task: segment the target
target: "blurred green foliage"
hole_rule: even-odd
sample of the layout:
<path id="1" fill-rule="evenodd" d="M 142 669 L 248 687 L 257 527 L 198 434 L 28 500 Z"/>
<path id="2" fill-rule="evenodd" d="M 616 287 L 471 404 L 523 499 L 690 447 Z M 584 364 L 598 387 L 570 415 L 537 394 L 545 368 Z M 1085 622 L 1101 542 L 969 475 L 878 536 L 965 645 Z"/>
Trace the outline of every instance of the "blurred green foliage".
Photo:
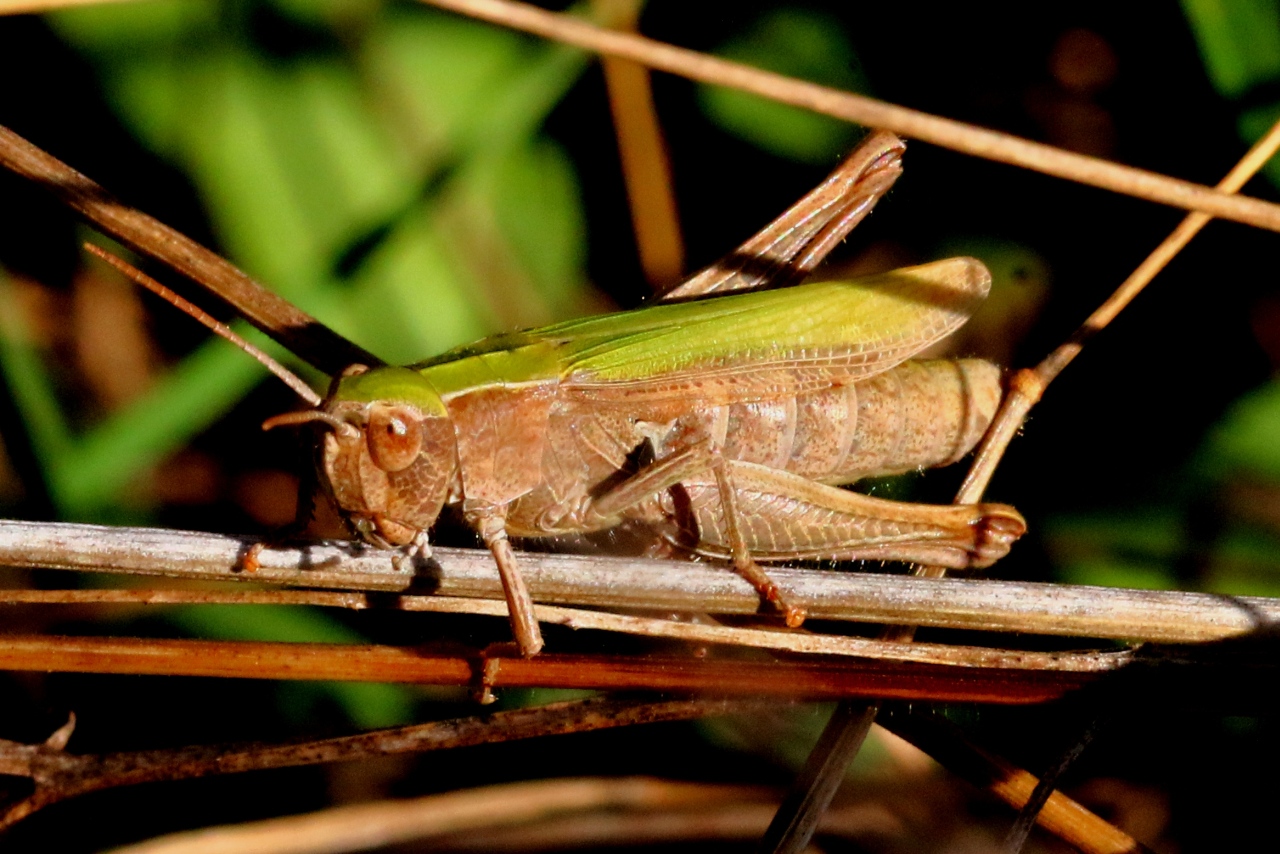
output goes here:
<path id="1" fill-rule="evenodd" d="M 1280 381 L 1273 380 L 1240 398 L 1212 428 L 1194 457 L 1171 475 L 1162 502 L 1143 506 L 1116 507 L 1090 514 L 1061 515 L 1049 520 L 1045 536 L 1059 577 L 1075 583 L 1166 589 L 1196 588 L 1232 595 L 1280 596 Z"/>
<path id="2" fill-rule="evenodd" d="M 311 34 L 320 46 L 283 57 L 269 53 L 248 36 L 255 3 L 221 6 L 196 0 L 163 0 L 68 10 L 50 17 L 57 29 L 99 68 L 109 102 L 144 144 L 188 175 L 200 194 L 221 243 L 234 262 L 334 328 L 392 362 L 412 361 L 499 329 L 535 325 L 582 312 L 586 232 L 573 168 L 559 147 L 539 133 L 541 123 L 586 66 L 581 54 L 452 17 L 415 9 L 384 9 L 373 3 L 287 4 L 267 9 L 299 29 L 331 27 Z M 262 370 L 222 341 L 209 341 L 138 402 L 77 433 L 54 387 L 25 346 L 16 311 L 8 311 L 5 368 L 37 443 L 52 497 L 63 518 L 117 521 L 140 518 L 128 499 L 128 487 L 146 470 L 216 420 L 261 380 Z"/>
<path id="3" fill-rule="evenodd" d="M 1280 102 L 1257 103 L 1256 93 L 1272 90 L 1280 81 L 1280 3 L 1275 0 L 1182 0 L 1182 5 L 1201 54 L 1209 79 L 1220 94 L 1241 104 L 1237 127 L 1242 137 L 1251 143 L 1261 137 L 1280 115 Z M 1264 171 L 1280 187 L 1280 165 L 1273 160 Z"/>
<path id="4" fill-rule="evenodd" d="M 226 4 L 194 0 L 156 0 L 71 9 L 48 16 L 55 29 L 98 69 L 107 100 L 142 144 L 187 175 L 199 194 L 222 248 L 235 263 L 281 294 L 390 362 L 410 362 L 500 329 L 541 324 L 582 313 L 585 305 L 585 226 L 575 170 L 560 147 L 540 132 L 547 115 L 587 67 L 581 53 L 445 14 L 365 0 Z M 57 378 L 45 368 L 8 289 L 0 289 L 0 356 L 60 519 L 142 523 L 148 511 L 133 487 L 141 476 L 227 412 L 264 378 L 256 362 L 213 338 L 175 366 L 139 400 L 89 425 L 81 425 Z M 324 613 L 194 608 L 172 614 L 175 624 L 204 636 L 350 642 L 352 634 Z M 412 704 L 402 688 L 343 684 L 325 690 L 358 725 L 377 726 L 408 719 Z M 265 15 L 302 45 L 282 51 L 259 37 Z"/>
<path id="5" fill-rule="evenodd" d="M 1207 439 L 1199 464 L 1201 476 L 1219 479 L 1241 472 L 1247 472 L 1270 482 L 1280 484 L 1280 429 L 1280 383 L 1273 382 L 1263 386 L 1239 400 L 1216 426 Z"/>
<path id="6" fill-rule="evenodd" d="M 1257 85 L 1280 77 L 1280 4 L 1272 0 L 1182 0 L 1182 6 L 1195 36 L 1210 79 L 1219 92 L 1228 98 L 1238 98 Z"/>
<path id="7" fill-rule="evenodd" d="M 722 57 L 835 88 L 865 93 L 871 91 L 841 21 L 818 11 L 800 8 L 773 8 L 763 13 L 750 27 L 715 51 Z M 845 122 L 731 89 L 703 85 L 699 90 L 700 101 L 708 116 L 725 130 L 773 154 L 806 163 L 828 165 L 848 150 L 860 131 Z"/>

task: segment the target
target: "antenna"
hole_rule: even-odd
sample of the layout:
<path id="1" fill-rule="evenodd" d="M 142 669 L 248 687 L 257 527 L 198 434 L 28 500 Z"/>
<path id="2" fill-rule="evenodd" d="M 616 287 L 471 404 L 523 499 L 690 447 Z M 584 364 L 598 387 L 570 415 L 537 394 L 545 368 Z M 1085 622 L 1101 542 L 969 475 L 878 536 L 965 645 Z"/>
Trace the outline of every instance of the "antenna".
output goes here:
<path id="1" fill-rule="evenodd" d="M 312 407 L 318 407 L 323 401 L 305 382 L 259 348 L 244 339 L 224 324 L 173 291 L 117 256 L 89 243 L 84 243 L 86 249 L 127 276 L 134 282 L 155 294 L 204 325 L 218 335 L 229 341 L 257 360 L 285 383 Z"/>

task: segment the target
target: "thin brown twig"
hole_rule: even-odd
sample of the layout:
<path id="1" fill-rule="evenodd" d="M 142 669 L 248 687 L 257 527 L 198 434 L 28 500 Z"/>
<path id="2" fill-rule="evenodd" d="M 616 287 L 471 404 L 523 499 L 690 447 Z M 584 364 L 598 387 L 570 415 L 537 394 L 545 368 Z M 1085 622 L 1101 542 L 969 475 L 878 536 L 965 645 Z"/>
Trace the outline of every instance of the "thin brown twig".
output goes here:
<path id="1" fill-rule="evenodd" d="M 992 680 L 964 671 L 915 668 L 895 674 L 880 667 L 816 667 L 776 662 L 725 662 L 666 658 L 610 660 L 599 657 L 540 656 L 535 659 L 483 659 L 479 653 L 471 656 L 432 655 L 429 651 L 370 647 L 328 647 L 320 645 L 106 639 L 9 637 L 0 642 L 0 668 L 235 676 L 257 678 L 424 680 L 447 684 L 501 687 L 505 685 L 602 686 L 621 689 L 645 687 L 660 690 L 717 690 L 757 695 L 763 691 L 789 687 L 806 696 L 839 696 L 851 689 L 875 696 L 967 702 L 1044 702 L 1083 685 L 1080 673 L 1048 678 L 995 673 Z M 338 740 L 354 750 L 321 750 L 314 746 L 261 747 L 239 754 L 222 749 L 197 748 L 87 760 L 68 771 L 65 762 L 54 762 L 56 749 L 0 743 L 0 773 L 47 777 L 46 785 L 0 820 L 0 828 L 51 802 L 106 786 L 299 763 L 339 760 L 379 752 L 348 740 Z"/>
<path id="2" fill-rule="evenodd" d="M 471 832 L 454 834 L 429 840 L 427 850 L 438 852 L 470 852 L 524 854 L 580 850 L 657 849 L 667 846 L 694 847 L 699 843 L 712 848 L 734 847 L 724 843 L 747 842 L 759 835 L 774 808 L 772 803 L 731 802 L 693 809 L 656 811 L 605 811 L 550 818 L 528 827 L 480 828 Z M 881 805 L 859 804 L 835 810 L 824 817 L 823 832 L 856 843 L 861 838 L 883 844 L 884 835 L 905 834 L 907 829 Z"/>
<path id="3" fill-rule="evenodd" d="M 234 345 L 256 360 L 299 395 L 308 406 L 318 407 L 323 400 L 296 375 L 291 372 L 260 348 L 241 337 L 232 329 L 178 294 L 119 257 L 87 241 L 83 245 L 86 250 L 111 266 L 137 284 L 163 299 L 216 334 Z"/>
<path id="4" fill-rule="evenodd" d="M 35 635 L 0 635 L 0 670 L 168 675 L 261 679 L 371 681 L 493 688 L 544 687 L 598 690 L 639 690 L 822 699 L 884 696 L 892 699 L 1009 704 L 1045 703 L 1098 680 L 1110 670 L 1035 670 L 821 657 L 784 661 L 680 654 L 624 655 L 543 654 L 530 659 L 447 644 L 411 647 L 372 645 L 111 637 L 78 637 Z"/>
<path id="5" fill-rule="evenodd" d="M 694 623 L 551 606 L 535 606 L 535 615 L 539 623 L 684 641 L 690 643 L 766 649 L 810 655 L 833 655 L 890 661 L 904 661 L 971 667 L 995 667 L 1030 670 L 1107 671 L 1119 669 L 1132 660 L 1131 651 L 1041 652 L 945 644 L 896 644 L 856 637 Z M 387 607 L 404 611 L 477 615 L 507 619 L 506 605 L 502 601 L 456 597 L 398 596 L 389 604 L 365 594 L 322 591 L 217 591 L 182 589 L 98 590 L 0 590 L 0 604 L 110 604 L 157 605 L 188 604 L 319 606 L 361 610 Z"/>
<path id="6" fill-rule="evenodd" d="M 746 841 L 759 836 L 773 811 L 777 792 L 761 787 L 704 784 L 631 777 L 627 778 L 574 778 L 503 784 L 416 798 L 337 807 L 311 813 L 176 833 L 114 850 L 110 854 L 332 854 L 412 841 L 427 842 L 430 851 L 543 851 L 702 842 Z M 1140 854 L 1148 849 L 1068 797 L 1056 792 L 1046 809 L 1061 836 L 1090 854 Z M 1035 779 L 982 751 L 971 753 L 946 742 L 937 746 L 955 774 L 1001 797 L 1035 783 Z M 848 839 L 902 829 L 872 802 L 857 801 L 832 809 L 823 817 L 822 832 Z M 1101 848 L 1089 842 L 1104 837 L 1110 845 Z"/>
<path id="7" fill-rule="evenodd" d="M 366 849 L 481 829 L 510 828 L 564 816 L 581 821 L 588 812 L 604 810 L 616 815 L 640 811 L 656 811 L 663 816 L 695 809 L 717 811 L 755 802 L 764 810 L 774 794 L 765 787 L 672 781 L 644 777 L 598 778 L 587 777 L 510 783 L 408 799 L 338 807 L 312 813 L 168 835 L 114 850 L 111 854 L 237 854 L 248 851 L 276 854 L 325 854 Z"/>
<path id="8" fill-rule="evenodd" d="M 1010 392 L 1003 402 L 992 428 L 983 440 L 957 499 L 957 503 L 968 503 L 980 499 L 1008 445 L 1023 426 L 1028 412 L 1039 400 L 1047 387 L 1080 352 L 1085 342 L 1105 328 L 1190 241 L 1213 218 L 1201 212 L 1192 212 L 1186 217 L 1085 321 L 1075 334 L 1051 353 L 1033 369 L 1016 372 L 1010 380 Z M 1245 155 L 1218 185 L 1220 192 L 1235 193 L 1273 157 L 1280 146 L 1280 122 L 1277 122 Z"/>
<path id="9" fill-rule="evenodd" d="M 602 63 L 640 262 L 648 281 L 657 293 L 678 281 L 684 272 L 684 249 L 666 146 L 656 112 L 648 69 L 644 66 L 627 60 L 604 56 Z M 635 32 L 643 0 L 593 0 L 593 8 L 612 30 Z"/>
<path id="10" fill-rule="evenodd" d="M 480 828 L 431 839 L 424 849 L 434 852 L 511 852 L 517 854 L 676 845 L 700 843 L 749 842 L 760 835 L 771 814 L 771 803 L 727 803 L 677 811 L 605 811 L 548 818 L 532 826 Z M 928 799 L 936 796 L 937 788 L 918 786 L 907 797 L 917 800 L 899 813 L 902 804 L 900 791 L 871 802 L 862 799 L 835 806 L 823 816 L 819 831 L 834 844 L 810 851 L 850 848 L 854 850 L 989 850 L 975 845 L 972 826 L 962 829 L 935 810 Z M 961 844 L 921 846 L 922 824 L 933 825 L 944 833 L 949 829 L 964 840 Z M 1147 850 L 1136 844 L 1130 848 L 1082 849 L 1089 854 L 1138 854 Z"/>
<path id="11" fill-rule="evenodd" d="M 508 0 L 420 0 L 428 4 L 596 52 L 625 59 L 705 83 L 730 87 L 861 125 L 888 130 L 916 140 L 1167 205 L 1190 209 L 1280 232 L 1280 206 L 1066 150 L 777 74 L 632 34 L 599 28 L 569 15 L 548 12 L 529 5 Z"/>
<path id="12" fill-rule="evenodd" d="M 88 792 L 149 782 L 179 780 L 203 776 L 345 761 L 380 756 L 437 750 L 658 722 L 685 720 L 758 709 L 760 701 L 704 699 L 655 702 L 606 699 L 585 700 L 375 731 L 352 736 L 289 744 L 202 745 L 172 749 L 78 756 L 65 751 L 65 727 L 44 744 L 30 745 L 0 739 L 0 773 L 32 779 L 36 787 L 31 795 L 7 807 L 0 816 L 0 829 L 6 828 L 45 806 Z"/>
<path id="13" fill-rule="evenodd" d="M 974 784 L 991 792 L 1015 810 L 1021 810 L 1039 783 L 1037 777 L 976 745 L 958 727 L 937 716 L 914 714 L 884 715 L 880 725 L 919 748 L 952 772 Z M 1147 847 L 1061 792 L 1053 791 L 1037 817 L 1037 824 L 1085 854 L 1149 854 Z"/>
<path id="14" fill-rule="evenodd" d="M 232 305 L 249 322 L 321 371 L 334 375 L 353 363 L 380 365 L 381 360 L 331 330 L 289 302 L 267 290 L 228 261 L 151 216 L 116 199 L 101 186 L 8 129 L 0 125 L 0 165 L 44 188 L 103 232 L 148 257 L 153 258 L 184 274 Z"/>
<path id="15" fill-rule="evenodd" d="M 954 503 L 971 504 L 980 500 L 1011 439 L 1021 428 L 1030 409 L 1041 397 L 1045 388 L 1079 352 L 1081 344 L 1112 320 L 1210 219 L 1206 214 L 1191 213 L 1088 320 L 1078 333 L 1034 369 L 1016 372 L 1010 380 L 1010 389 L 980 447 Z M 868 703 L 848 701 L 840 703 L 766 834 L 761 847 L 776 854 L 796 854 L 807 845 L 846 768 L 856 756 L 880 707 L 879 701 Z M 1220 191 L 1230 193 L 1242 187 L 1280 148 L 1280 121 L 1248 152 L 1219 185 Z M 886 627 L 883 640 L 910 643 L 917 628 L 909 623 Z M 913 574 L 922 578 L 943 578 L 947 570 L 934 566 L 917 566 Z"/>

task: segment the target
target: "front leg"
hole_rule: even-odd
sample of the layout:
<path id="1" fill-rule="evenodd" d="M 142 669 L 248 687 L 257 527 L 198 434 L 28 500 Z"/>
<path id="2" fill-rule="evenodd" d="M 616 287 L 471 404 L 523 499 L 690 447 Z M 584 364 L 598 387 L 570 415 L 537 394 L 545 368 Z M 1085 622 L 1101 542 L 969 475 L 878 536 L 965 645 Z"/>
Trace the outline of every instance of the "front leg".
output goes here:
<path id="1" fill-rule="evenodd" d="M 413 533 L 408 543 L 398 547 L 398 552 L 392 558 L 393 568 L 397 571 L 408 571 L 412 569 L 414 561 L 419 559 L 426 560 L 431 558 L 432 554 L 430 546 L 428 530 L 418 530 Z M 379 524 L 377 519 L 374 524 Z"/>
<path id="2" fill-rule="evenodd" d="M 523 656 L 532 657 L 542 649 L 544 642 L 533 609 L 533 602 L 520 572 L 506 530 L 506 506 L 467 501 L 462 505 L 468 522 L 480 535 L 493 556 L 498 568 L 508 606 L 509 618 L 518 647 Z"/>

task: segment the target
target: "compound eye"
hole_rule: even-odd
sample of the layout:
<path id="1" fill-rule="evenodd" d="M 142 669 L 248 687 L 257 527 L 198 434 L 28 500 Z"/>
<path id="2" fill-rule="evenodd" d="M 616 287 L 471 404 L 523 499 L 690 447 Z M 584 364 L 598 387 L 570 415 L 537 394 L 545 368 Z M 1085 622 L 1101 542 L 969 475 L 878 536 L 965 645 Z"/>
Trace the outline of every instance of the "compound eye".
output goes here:
<path id="1" fill-rule="evenodd" d="M 409 407 L 376 405 L 370 408 L 367 431 L 367 443 L 372 459 L 379 469 L 388 472 L 398 472 L 411 466 L 420 454 L 423 438 L 422 426 L 419 413 Z"/>

